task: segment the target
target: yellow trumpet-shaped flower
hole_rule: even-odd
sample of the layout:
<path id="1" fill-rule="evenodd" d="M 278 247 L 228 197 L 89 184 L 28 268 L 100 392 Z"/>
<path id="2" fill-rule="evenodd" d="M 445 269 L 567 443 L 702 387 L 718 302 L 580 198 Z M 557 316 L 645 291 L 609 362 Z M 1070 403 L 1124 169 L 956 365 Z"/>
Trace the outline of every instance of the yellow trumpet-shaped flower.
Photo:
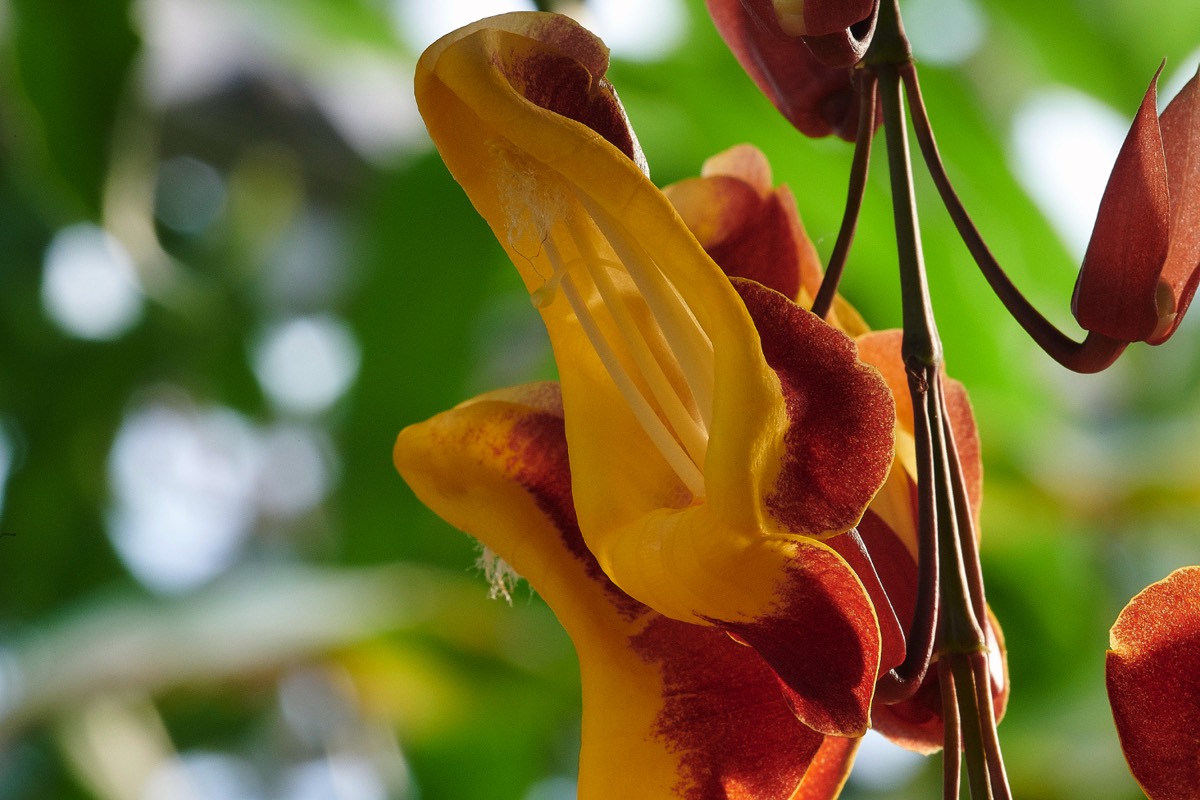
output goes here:
<path id="1" fill-rule="evenodd" d="M 777 293 L 753 282 L 727 279 L 646 174 L 645 161 L 605 72 L 608 52 L 598 40 L 566 18 L 545 13 L 494 17 L 451 34 L 429 47 L 417 66 L 417 101 L 445 162 L 515 263 L 549 332 L 560 377 L 565 454 L 555 480 L 568 481 L 579 538 L 567 549 L 618 592 L 690 642 L 705 641 L 718 661 L 733 636 L 778 677 L 780 695 L 804 725 L 823 735 L 856 736 L 864 732 L 880 661 L 880 631 L 868 589 L 873 574 L 847 563 L 861 557 L 838 536 L 854 527 L 887 475 L 893 456 L 894 404 L 878 372 L 858 361 L 853 341 Z M 637 674 L 589 666 L 589 652 L 617 648 L 638 650 L 636 635 L 613 635 L 584 622 L 592 610 L 546 588 L 579 577 L 531 553 L 543 546 L 521 523 L 542 500 L 523 480 L 504 438 L 486 423 L 455 422 L 458 438 L 443 433 L 437 418 L 402 432 L 395 450 L 397 466 L 424 501 L 507 558 L 546 596 L 580 650 L 585 693 L 601 699 L 585 708 L 584 764 L 590 763 L 588 737 L 614 709 L 653 711 L 677 695 L 667 658 L 650 688 L 654 703 L 631 688 Z M 467 478 L 484 463 L 507 480 L 477 486 Z M 449 412 L 455 420 L 495 408 L 490 399 Z M 716 674 L 706 691 L 739 693 Z M 776 797 L 729 789 L 728 797 Z M 560 509 L 552 526 L 564 531 Z M 503 529 L 504 548 L 491 544 Z"/>

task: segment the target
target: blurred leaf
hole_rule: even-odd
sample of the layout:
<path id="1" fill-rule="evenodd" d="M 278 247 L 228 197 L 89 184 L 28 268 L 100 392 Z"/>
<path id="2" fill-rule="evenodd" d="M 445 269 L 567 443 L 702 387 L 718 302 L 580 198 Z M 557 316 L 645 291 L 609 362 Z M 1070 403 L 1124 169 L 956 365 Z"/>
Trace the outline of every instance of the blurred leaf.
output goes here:
<path id="1" fill-rule="evenodd" d="M 24 143 L 30 154 L 46 163 L 45 170 L 66 193 L 58 199 L 67 216 L 98 217 L 102 191 L 113 141 L 118 106 L 127 89 L 128 72 L 139 43 L 131 26 L 129 0 L 90 0 L 84 4 L 70 0 L 13 0 L 15 53 L 19 78 L 33 114 L 32 128 L 38 138 Z"/>

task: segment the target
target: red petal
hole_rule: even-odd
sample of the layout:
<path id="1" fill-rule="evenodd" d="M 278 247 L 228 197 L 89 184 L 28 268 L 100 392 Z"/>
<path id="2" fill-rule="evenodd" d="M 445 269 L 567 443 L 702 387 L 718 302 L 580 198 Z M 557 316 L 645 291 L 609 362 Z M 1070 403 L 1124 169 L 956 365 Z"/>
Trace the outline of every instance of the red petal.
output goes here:
<path id="1" fill-rule="evenodd" d="M 798 790 L 791 800 L 836 800 L 850 772 L 855 754 L 862 740 L 858 738 L 826 737 L 816 757 L 810 765 Z"/>
<path id="2" fill-rule="evenodd" d="M 761 90 L 790 122 L 806 136 L 821 137 L 834 134 L 850 142 L 855 138 L 859 113 L 857 96 L 850 69 L 827 67 L 816 58 L 801 39 L 787 36 L 781 31 L 767 0 L 765 14 L 752 15 L 742 0 L 705 0 L 717 28 L 739 62 Z M 763 0 L 745 0 L 748 5 L 764 5 Z"/>
<path id="3" fill-rule="evenodd" d="M 876 371 L 859 362 L 853 341 L 781 295 L 754 283 L 733 281 L 749 310 L 761 338 L 764 357 L 780 378 L 786 402 L 789 424 L 782 467 L 766 502 L 769 512 L 787 531 L 818 536 L 847 530 L 858 522 L 867 505 L 885 479 L 893 461 L 895 408 L 890 391 Z"/>
<path id="4" fill-rule="evenodd" d="M 1110 633 L 1110 646 L 1106 666 L 1108 693 L 1122 748 L 1133 774 L 1151 800 L 1183 800 L 1196 797 L 1200 781 L 1200 649 L 1200 566 L 1180 569 L 1136 595 L 1119 616 Z"/>
<path id="5" fill-rule="evenodd" d="M 1171 205 L 1171 243 L 1159 285 L 1166 297 L 1160 297 L 1160 327 L 1148 341 L 1153 344 L 1165 341 L 1175 330 L 1189 306 L 1200 279 L 1200 71 L 1168 105 L 1161 118 L 1161 124 Z"/>
<path id="6" fill-rule="evenodd" d="M 805 231 L 791 193 L 784 187 L 772 191 L 769 167 L 758 150 L 742 144 L 706 161 L 703 177 L 682 181 L 667 187 L 664 191 L 687 225 L 707 252 L 729 276 L 747 278 L 769 287 L 792 299 L 798 296 L 801 284 L 819 286 L 821 271 L 819 257 Z"/>
<path id="7" fill-rule="evenodd" d="M 661 665 L 664 705 L 657 717 L 653 734 L 680 755 L 681 779 L 675 796 L 688 800 L 725 800 L 736 797 L 775 800 L 790 799 L 826 737 L 802 725 L 786 704 L 774 673 L 753 650 L 732 640 L 720 630 L 685 623 L 654 615 L 653 621 L 630 644 L 647 662 Z M 623 764 L 611 764 L 610 769 L 622 770 Z M 826 769 L 822 758 L 819 769 Z"/>
<path id="8" fill-rule="evenodd" d="M 832 34 L 856 25 L 870 18 L 878 5 L 878 0 L 807 0 L 803 3 L 806 36 L 819 36 Z"/>
<path id="9" fill-rule="evenodd" d="M 1123 342 L 1143 341 L 1154 334 L 1159 325 L 1158 284 L 1168 250 L 1170 230 L 1170 206 L 1165 159 L 1156 106 L 1155 75 L 1117 158 L 1098 211 L 1096 222 L 1075 289 L 1072 308 L 1081 327 Z"/>
<path id="10" fill-rule="evenodd" d="M 826 734 L 859 737 L 866 731 L 879 661 L 880 641 L 876 617 L 870 601 L 850 567 L 835 552 L 816 543 L 805 543 L 790 569 L 784 586 L 780 586 L 774 613 L 746 623 L 724 623 L 725 629 L 756 649 L 775 671 L 798 716 L 806 724 Z"/>

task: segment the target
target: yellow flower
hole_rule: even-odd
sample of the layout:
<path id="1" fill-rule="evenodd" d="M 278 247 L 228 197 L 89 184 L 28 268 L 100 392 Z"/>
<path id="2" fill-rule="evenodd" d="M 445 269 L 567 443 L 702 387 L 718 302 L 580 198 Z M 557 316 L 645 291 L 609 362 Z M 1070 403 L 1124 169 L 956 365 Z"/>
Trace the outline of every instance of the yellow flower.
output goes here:
<path id="1" fill-rule="evenodd" d="M 527 387 L 478 399 L 402 432 L 394 449 L 397 468 L 426 504 L 502 556 L 545 596 L 580 652 L 585 701 L 580 797 L 621 789 L 624 796 L 789 797 L 818 748 L 840 766 L 853 745 L 816 735 L 859 736 L 865 731 L 880 660 L 880 632 L 868 590 L 850 563 L 854 549 L 824 543 L 854 527 L 884 480 L 893 457 L 894 405 L 878 372 L 858 361 L 852 341 L 771 289 L 750 281 L 729 281 L 646 175 L 644 159 L 605 72 L 608 50 L 567 18 L 546 14 L 512 14 L 481 21 L 432 44 L 417 66 L 417 101 L 441 155 L 514 262 L 549 331 L 562 388 Z M 808 770 L 834 792 L 845 772 L 836 766 Z M 699 721 L 734 725 L 719 743 L 708 742 Z M 552 418 L 562 433 L 529 440 L 530 428 L 548 427 Z M 765 742 L 805 750 L 782 757 Z M 750 729 L 761 712 L 771 736 Z M 745 788 L 769 774 L 770 791 Z"/>

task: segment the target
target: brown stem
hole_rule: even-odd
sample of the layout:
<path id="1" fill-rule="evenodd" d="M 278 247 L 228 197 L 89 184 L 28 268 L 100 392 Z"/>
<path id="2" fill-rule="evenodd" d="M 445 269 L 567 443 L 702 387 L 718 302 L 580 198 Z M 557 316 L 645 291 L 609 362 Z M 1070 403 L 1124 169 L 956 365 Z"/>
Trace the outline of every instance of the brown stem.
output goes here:
<path id="1" fill-rule="evenodd" d="M 864 196 L 869 167 L 872 140 L 875 128 L 876 80 L 874 73 L 868 70 L 863 70 L 858 73 L 860 100 L 860 112 L 855 147 L 851 168 L 845 208 L 839 233 L 822 282 L 812 306 L 812 312 L 822 318 L 826 317 L 831 307 L 844 270 L 847 256 L 854 237 Z"/>
<path id="2" fill-rule="evenodd" d="M 910 63 L 900 68 L 901 76 L 909 102 L 915 134 L 924 160 L 946 208 L 960 235 L 990 286 L 1010 314 L 1048 355 L 1066 368 L 1083 373 L 1099 372 L 1112 364 L 1128 344 L 1090 331 L 1081 343 L 1073 340 L 1042 315 L 1015 286 L 994 257 L 953 188 L 944 167 L 920 92 L 919 82 L 914 66 Z"/>
<path id="3" fill-rule="evenodd" d="M 917 450 L 918 524 L 918 586 L 914 614 L 906 639 L 906 656 L 904 662 L 881 678 L 876 688 L 876 695 L 884 704 L 893 704 L 909 699 L 917 690 L 927 674 L 934 647 L 935 631 L 939 610 L 939 567 L 937 555 L 937 523 L 934 511 L 936 500 L 934 492 L 934 462 L 929 404 L 931 400 L 929 373 L 909 374 L 910 395 L 914 398 L 914 438 Z"/>
<path id="4" fill-rule="evenodd" d="M 1011 800 L 1011 790 L 1009 786 L 995 722 L 995 712 L 991 689 L 991 677 L 987 652 L 978 652 L 970 655 L 970 664 L 975 683 L 977 704 L 979 708 L 982 737 L 992 789 L 996 800 Z"/>
<path id="5" fill-rule="evenodd" d="M 943 800 L 958 800 L 960 794 L 961 776 L 962 746 L 954 678 L 947 661 L 939 660 L 937 667 L 942 704 L 943 727 Z"/>

